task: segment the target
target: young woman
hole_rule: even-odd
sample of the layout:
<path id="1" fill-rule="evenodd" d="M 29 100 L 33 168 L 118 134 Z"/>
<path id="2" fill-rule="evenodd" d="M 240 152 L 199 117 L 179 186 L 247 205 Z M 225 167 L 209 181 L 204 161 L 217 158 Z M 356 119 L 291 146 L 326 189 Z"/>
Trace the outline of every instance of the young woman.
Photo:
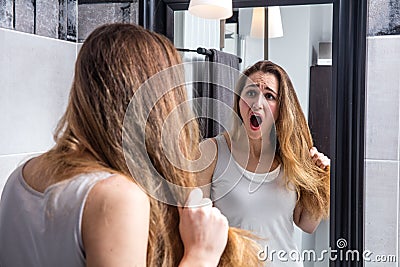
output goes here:
<path id="1" fill-rule="evenodd" d="M 327 218 L 329 210 L 329 159 L 314 148 L 306 120 L 303 114 L 293 86 L 286 72 L 279 66 L 269 61 L 260 61 L 246 70 L 240 78 L 235 93 L 234 108 L 237 118 L 234 122 L 232 132 L 226 132 L 201 144 L 203 154 L 202 159 L 211 163 L 198 177 L 200 183 L 211 197 L 215 204 L 228 219 L 230 225 L 252 231 L 264 239 L 260 242 L 268 246 L 268 253 L 282 250 L 286 252 L 286 259 L 280 260 L 276 255 L 268 255 L 272 266 L 300 266 L 302 261 L 289 259 L 289 253 L 297 250 L 293 235 L 294 231 L 293 222 L 305 232 L 312 233 L 320 223 L 321 218 Z"/>
<path id="2" fill-rule="evenodd" d="M 180 194 L 162 185 L 149 174 L 154 168 L 166 181 L 182 187 L 195 187 L 195 180 L 191 173 L 177 168 L 165 155 L 165 151 L 175 151 L 178 162 L 178 152 L 189 158 L 195 158 L 198 150 L 198 129 L 194 121 L 185 125 L 179 135 L 180 150 L 176 151 L 171 142 L 161 144 L 163 123 L 175 108 L 186 101 L 185 87 L 175 87 L 158 100 L 146 120 L 145 139 L 141 141 L 140 129 L 125 127 L 124 118 L 130 102 L 145 81 L 163 70 L 181 63 L 180 56 L 170 42 L 164 37 L 131 24 L 111 24 L 97 28 L 87 39 L 80 50 L 76 64 L 75 75 L 66 112 L 59 123 L 55 136 L 56 144 L 51 150 L 17 168 L 10 177 L 4 189 L 0 204 L 0 266 L 70 266 L 199 266 L 235 266 L 258 265 L 256 248 L 243 230 L 228 229 L 226 218 L 215 208 L 209 207 L 191 208 L 168 205 L 146 194 L 139 186 L 143 186 L 146 191 L 157 191 L 159 195 L 174 196 L 177 204 L 186 202 L 187 194 Z M 181 75 L 177 73 L 166 78 L 146 91 L 149 98 L 168 84 L 182 84 Z M 131 114 L 134 124 L 148 101 L 145 96 L 133 105 L 137 112 Z M 178 116 L 171 126 L 179 128 L 185 124 L 184 116 Z M 189 107 L 181 112 L 190 113 Z M 143 185 L 137 182 L 147 181 Z"/>

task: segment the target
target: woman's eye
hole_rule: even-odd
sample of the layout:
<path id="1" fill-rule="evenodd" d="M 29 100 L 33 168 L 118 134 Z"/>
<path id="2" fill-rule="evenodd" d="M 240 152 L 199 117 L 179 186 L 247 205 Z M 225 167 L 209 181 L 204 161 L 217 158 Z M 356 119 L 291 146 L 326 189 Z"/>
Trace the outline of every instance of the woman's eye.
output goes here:
<path id="1" fill-rule="evenodd" d="M 257 95 L 257 92 L 254 90 L 250 90 L 246 92 L 246 95 L 249 97 L 253 97 Z"/>
<path id="2" fill-rule="evenodd" d="M 274 95 L 270 93 L 267 93 L 264 95 L 267 100 L 275 100 L 275 99 Z"/>

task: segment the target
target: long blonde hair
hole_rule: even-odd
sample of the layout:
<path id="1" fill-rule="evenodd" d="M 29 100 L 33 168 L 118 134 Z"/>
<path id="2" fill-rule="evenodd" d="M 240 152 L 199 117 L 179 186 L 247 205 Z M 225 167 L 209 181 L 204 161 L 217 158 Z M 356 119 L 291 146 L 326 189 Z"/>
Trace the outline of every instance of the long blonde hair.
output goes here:
<path id="1" fill-rule="evenodd" d="M 137 182 L 130 172 L 126 161 L 134 162 L 143 167 L 140 171 L 145 180 L 152 181 L 149 169 L 154 168 L 169 182 L 184 187 L 194 187 L 196 183 L 192 174 L 187 171 L 182 171 L 169 162 L 162 150 L 175 151 L 171 142 L 166 142 L 163 147 L 160 142 L 163 123 L 174 108 L 186 100 L 186 91 L 183 86 L 179 86 L 170 91 L 161 98 L 147 119 L 146 130 L 146 154 L 137 153 L 125 159 L 124 145 L 133 150 L 139 145 L 135 138 L 135 131 L 130 131 L 123 147 L 123 125 L 125 113 L 133 96 L 140 86 L 148 79 L 163 70 L 181 63 L 181 57 L 168 39 L 161 35 L 147 31 L 139 26 L 128 24 L 112 24 L 99 27 L 87 38 L 80 50 L 76 63 L 75 74 L 66 111 L 59 123 L 54 136 L 57 145 L 42 156 L 46 167 L 46 177 L 57 177 L 60 181 L 82 173 L 102 170 L 123 175 Z M 179 214 L 176 206 L 168 205 L 149 196 L 151 208 L 150 215 L 147 266 L 178 266 L 183 254 L 183 246 L 179 232 Z M 261 263 L 257 259 L 257 247 L 247 232 L 230 228 L 227 246 L 220 261 L 220 266 L 257 266 Z M 198 155 L 199 130 L 195 119 L 188 123 L 178 118 L 172 126 L 180 127 L 184 125 L 179 136 L 181 145 L 179 150 L 187 159 L 195 159 Z M 174 79 L 182 79 L 183 75 L 176 75 L 158 86 L 166 86 L 175 83 Z M 136 109 L 146 108 L 146 101 L 134 103 Z M 153 166 L 148 166 L 145 157 L 150 157 Z M 167 188 L 163 188 L 163 194 L 174 194 Z M 153 88 L 147 92 L 149 96 L 158 89 Z M 156 187 L 160 185 L 150 183 L 145 185 Z M 91 157 L 82 157 L 83 153 Z"/>
<path id="2" fill-rule="evenodd" d="M 274 130 L 276 130 L 276 154 L 277 158 L 283 165 L 285 176 L 287 180 L 287 186 L 290 183 L 295 186 L 297 193 L 299 203 L 316 218 L 322 217 L 326 219 L 329 215 L 330 185 L 330 174 L 329 167 L 324 170 L 316 166 L 312 160 L 309 150 L 313 146 L 313 142 L 307 122 L 302 110 L 291 80 L 283 68 L 269 61 L 260 61 L 255 64 L 244 71 L 237 84 L 235 91 L 234 110 L 241 120 L 239 105 L 240 96 L 248 78 L 252 74 L 259 71 L 272 74 L 275 76 L 279 83 L 278 105 L 279 113 Z M 236 119 L 233 126 L 233 138 L 240 126 Z"/>

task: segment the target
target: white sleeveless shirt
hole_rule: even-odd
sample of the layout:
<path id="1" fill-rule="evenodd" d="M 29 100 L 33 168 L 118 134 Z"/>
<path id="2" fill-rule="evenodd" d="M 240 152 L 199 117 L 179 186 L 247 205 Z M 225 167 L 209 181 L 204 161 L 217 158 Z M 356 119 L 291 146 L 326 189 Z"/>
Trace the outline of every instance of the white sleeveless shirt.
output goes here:
<path id="1" fill-rule="evenodd" d="M 81 227 L 83 210 L 86 199 L 91 189 L 97 182 L 111 176 L 111 174 L 102 172 L 79 175 L 73 178 L 56 183 L 50 186 L 42 193 L 35 190 L 26 183 L 22 175 L 23 164 L 11 174 L 3 190 L 0 203 L 0 266 L 24 267 L 28 266 L 35 267 L 85 267 L 85 253 L 82 242 Z"/>
<path id="2" fill-rule="evenodd" d="M 230 226 L 246 229 L 251 231 L 263 239 L 259 242 L 264 250 L 269 254 L 268 266 L 303 266 L 301 261 L 297 260 L 291 260 L 289 253 L 293 254 L 298 252 L 294 237 L 293 213 L 296 202 L 296 191 L 286 188 L 283 170 L 280 165 L 274 170 L 268 173 L 262 174 L 258 174 L 247 171 L 236 162 L 230 151 L 224 136 L 219 134 L 216 138 L 218 149 L 218 156 L 215 170 L 212 178 L 211 197 L 216 207 L 227 217 Z M 287 252 L 286 256 L 277 257 L 280 250 Z"/>

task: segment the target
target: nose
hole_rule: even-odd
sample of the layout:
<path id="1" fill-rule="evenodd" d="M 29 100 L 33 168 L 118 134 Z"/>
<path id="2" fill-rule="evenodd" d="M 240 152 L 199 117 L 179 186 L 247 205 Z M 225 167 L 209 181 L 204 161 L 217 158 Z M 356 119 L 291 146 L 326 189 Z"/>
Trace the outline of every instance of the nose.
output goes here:
<path id="1" fill-rule="evenodd" d="M 254 110 L 259 110 L 263 108 L 263 96 L 264 95 L 260 94 L 258 96 L 251 105 L 251 109 Z"/>

